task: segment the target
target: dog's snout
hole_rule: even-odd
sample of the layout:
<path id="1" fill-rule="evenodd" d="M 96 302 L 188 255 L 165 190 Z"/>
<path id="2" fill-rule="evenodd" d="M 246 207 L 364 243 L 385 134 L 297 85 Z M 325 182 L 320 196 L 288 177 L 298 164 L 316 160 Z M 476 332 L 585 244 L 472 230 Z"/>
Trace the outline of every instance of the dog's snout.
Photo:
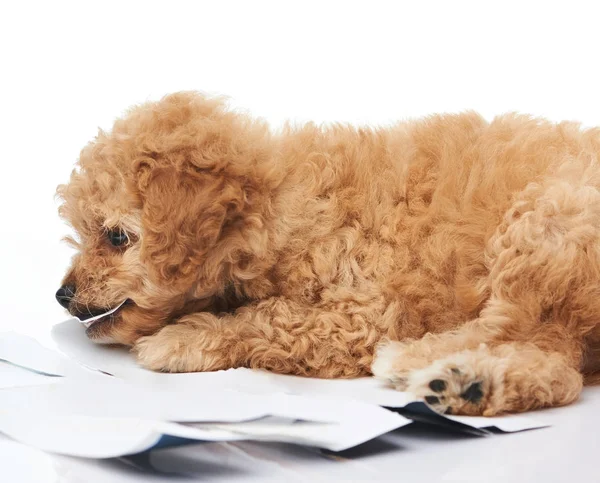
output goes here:
<path id="1" fill-rule="evenodd" d="M 59 304 L 64 308 L 68 308 L 69 304 L 74 296 L 76 291 L 76 287 L 72 284 L 68 284 L 60 287 L 56 293 L 56 298 Z"/>

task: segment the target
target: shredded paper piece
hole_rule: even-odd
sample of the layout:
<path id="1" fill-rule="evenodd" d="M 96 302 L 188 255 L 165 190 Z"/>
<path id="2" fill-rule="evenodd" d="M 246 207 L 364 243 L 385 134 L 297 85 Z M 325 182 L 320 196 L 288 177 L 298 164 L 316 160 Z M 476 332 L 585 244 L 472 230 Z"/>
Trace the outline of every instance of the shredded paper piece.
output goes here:
<path id="1" fill-rule="evenodd" d="M 0 334 L 0 413 L 0 431 L 16 440 L 46 451 L 89 458 L 106 458 L 132 454 L 159 447 L 197 442 L 250 440 L 284 442 L 342 451 L 418 420 L 484 435 L 491 426 L 509 432 L 542 427 L 546 425 L 526 416 L 506 416 L 499 418 L 478 418 L 436 415 L 425 403 L 416 401 L 407 394 L 387 388 L 373 378 L 349 380 L 325 380 L 280 375 L 244 368 L 208 373 L 165 374 L 152 372 L 141 368 L 127 349 L 94 344 L 86 336 L 77 318 L 55 326 L 52 334 L 60 353 L 49 350 L 28 337 L 12 333 Z"/>

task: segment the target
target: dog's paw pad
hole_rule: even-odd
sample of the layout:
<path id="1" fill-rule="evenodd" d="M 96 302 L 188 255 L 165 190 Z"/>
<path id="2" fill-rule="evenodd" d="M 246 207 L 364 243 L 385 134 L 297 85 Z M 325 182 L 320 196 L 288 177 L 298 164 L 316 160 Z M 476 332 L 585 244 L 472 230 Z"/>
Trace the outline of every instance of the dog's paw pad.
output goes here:
<path id="1" fill-rule="evenodd" d="M 439 405 L 440 403 L 441 402 L 439 397 L 437 396 L 425 396 L 425 400 L 428 404 L 433 406 L 435 405 Z"/>
<path id="2" fill-rule="evenodd" d="M 440 379 L 433 379 L 429 384 L 429 388 L 433 391 L 437 393 L 440 393 L 447 389 L 447 384 L 444 380 Z"/>
<path id="3" fill-rule="evenodd" d="M 481 385 L 481 382 L 475 382 L 470 385 L 466 390 L 466 391 L 459 395 L 461 398 L 471 403 L 476 404 L 480 402 L 484 395 Z"/>
<path id="4" fill-rule="evenodd" d="M 435 411 L 442 414 L 456 414 L 475 415 L 483 413 L 487 400 L 486 385 L 484 379 L 469 367 L 458 368 L 454 365 L 443 364 L 443 361 L 438 361 L 430 366 L 410 373 L 408 379 L 407 391 L 424 401 Z"/>

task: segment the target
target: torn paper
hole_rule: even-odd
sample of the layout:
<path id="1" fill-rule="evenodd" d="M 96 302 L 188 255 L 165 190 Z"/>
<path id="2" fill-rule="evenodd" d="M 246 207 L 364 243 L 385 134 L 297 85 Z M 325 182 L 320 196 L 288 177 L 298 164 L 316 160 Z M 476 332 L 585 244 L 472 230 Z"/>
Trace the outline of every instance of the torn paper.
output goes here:
<path id="1" fill-rule="evenodd" d="M 315 446 L 337 451 L 360 444 L 410 423 L 406 418 L 377 406 L 356 401 L 331 400 L 284 394 L 257 395 L 240 393 L 224 389 L 207 391 L 197 388 L 187 391 L 175 391 L 171 388 L 150 388 L 111 378 L 90 381 L 66 379 L 62 382 L 49 386 L 22 387 L 3 390 L 0 400 L 0 431 L 20 441 L 48 451 L 82 456 L 105 457 L 118 453 L 129 454 L 153 447 L 163 434 L 196 441 L 251 440 L 278 441 Z M 267 416 L 294 422 L 289 424 L 249 426 L 239 423 L 259 420 Z M 173 422 L 204 423 L 200 426 L 156 425 Z M 112 447 L 111 442 L 119 437 L 119 432 L 124 436 L 120 446 Z"/>
<path id="2" fill-rule="evenodd" d="M 88 328 L 92 325 L 99 320 L 109 316 L 118 311 L 127 301 L 127 299 L 115 307 L 101 314 L 96 315 L 82 320 L 81 318 L 75 317 L 73 318 L 76 320 L 87 328 Z"/>
<path id="3" fill-rule="evenodd" d="M 125 380 L 148 384 L 152 387 L 188 388 L 191 392 L 197 388 L 205 388 L 218 387 L 253 394 L 269 394 L 279 392 L 298 395 L 346 400 L 355 400 L 391 408 L 402 408 L 411 403 L 423 413 L 436 414 L 424 402 L 416 402 L 412 395 L 387 387 L 377 380 L 371 377 L 352 379 L 329 380 L 276 374 L 263 371 L 242 368 L 216 372 L 172 374 L 156 373 L 145 369 L 138 365 L 134 357 L 127 349 L 120 347 L 109 347 L 93 343 L 86 336 L 79 326 L 71 321 L 66 321 L 53 327 L 52 336 L 59 349 L 70 357 L 88 366 L 105 372 Z M 500 429 L 509 432 L 544 427 L 548 424 L 527 415 L 518 414 L 491 418 L 438 415 L 448 422 L 455 421 L 478 429 L 495 427 L 497 423 Z"/>

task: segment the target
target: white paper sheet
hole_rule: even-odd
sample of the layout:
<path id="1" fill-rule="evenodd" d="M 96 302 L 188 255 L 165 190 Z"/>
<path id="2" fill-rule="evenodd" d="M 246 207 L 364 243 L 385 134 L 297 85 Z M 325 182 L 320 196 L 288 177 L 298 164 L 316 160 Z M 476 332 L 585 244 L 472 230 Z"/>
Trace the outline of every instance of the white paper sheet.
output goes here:
<path id="1" fill-rule="evenodd" d="M 105 348 L 101 361 L 113 354 L 123 358 L 121 367 L 144 374 L 148 377 L 122 379 L 86 369 L 69 367 L 72 362 L 19 334 L 0 334 L 0 339 L 9 350 L 3 352 L 8 359 L 13 358 L 24 366 L 31 366 L 32 371 L 3 362 L 11 376 L 2 385 L 5 389 L 0 392 L 0 431 L 16 439 L 41 449 L 70 455 L 102 458 L 134 453 L 153 447 L 165 435 L 196 441 L 228 441 L 244 439 L 267 441 L 282 441 L 321 447 L 333 450 L 346 449 L 410 423 L 408 419 L 375 405 L 353 400 L 286 394 L 269 380 L 269 374 L 247 370 L 218 373 L 174 375 L 157 374 L 138 368 L 127 351 Z M 203 427 L 189 427 L 170 422 L 205 422 Z M 88 353 L 97 355 L 95 346 L 85 339 L 82 354 L 87 354 L 85 348 L 93 349 Z M 245 392 L 240 389 L 257 382 L 258 391 Z M 97 360 L 85 359 L 86 366 L 97 366 Z M 273 420 L 294 422 L 289 424 L 266 424 Z M 63 377 L 43 375 L 48 373 L 67 374 Z"/>
<path id="2" fill-rule="evenodd" d="M 169 442 L 254 440 L 286 442 L 320 447 L 336 451 L 347 449 L 407 424 L 411 421 L 379 406 L 402 408 L 413 399 L 407 395 L 385 387 L 372 378 L 349 380 L 325 380 L 286 376 L 246 369 L 239 369 L 209 373 L 171 374 L 155 373 L 141 368 L 127 349 L 98 345 L 90 341 L 76 319 L 55 326 L 53 337 L 58 347 L 68 358 L 42 347 L 31 339 L 17 334 L 0 334 L 0 356 L 22 367 L 10 366 L 3 383 L 0 367 L 0 413 L 0 431 L 16 439 L 41 449 L 70 455 L 100 458 L 130 454 L 162 444 L 167 436 Z M 477 418 L 451 417 L 456 421 L 477 428 L 496 426 L 505 431 L 518 431 L 544 425 L 528 417 L 509 416 L 500 418 Z M 422 402 L 410 405 L 425 413 L 430 411 Z"/>
<path id="3" fill-rule="evenodd" d="M 361 423 L 357 420 L 334 423 L 320 423 L 283 418 L 270 418 L 246 423 L 182 425 L 176 423 L 130 418 L 96 417 L 76 415 L 54 414 L 49 411 L 32 411 L 28 409 L 11 414 L 0 409 L 0 431 L 17 441 L 49 452 L 89 458 L 108 458 L 134 454 L 161 446 L 165 436 L 177 439 L 165 442 L 166 446 L 197 442 L 213 442 L 251 440 L 294 443 L 339 451 L 358 445 L 395 428 L 387 422 L 374 418 Z M 372 428 L 366 433 L 364 428 L 368 423 Z"/>
<path id="4" fill-rule="evenodd" d="M 233 441 L 249 439 L 245 436 L 215 428 L 209 431 L 188 427 L 175 423 L 129 418 L 94 417 L 75 415 L 54 414 L 48 411 L 32 412 L 26 409 L 20 412 L 9 414 L 0 410 L 0 428 L 1 432 L 22 443 L 50 452 L 67 455 L 91 458 L 109 458 L 138 453 L 157 447 L 166 436 L 178 438 L 176 442 L 167 442 L 166 446 L 188 442 Z"/>
<path id="5" fill-rule="evenodd" d="M 334 451 L 344 451 L 390 431 L 386 429 L 389 425 L 385 421 L 391 412 L 386 415 L 378 414 L 385 417 L 363 419 L 359 417 L 355 417 L 336 423 L 328 423 L 299 420 L 289 418 L 269 417 L 257 420 L 239 423 L 225 424 L 190 424 L 191 427 L 208 431 L 218 429 L 243 436 L 247 439 L 265 441 L 273 441 L 307 445 L 328 449 Z M 367 425 L 370 429 L 365 431 Z"/>
<path id="6" fill-rule="evenodd" d="M 79 374 L 83 374 L 87 372 L 80 365 L 75 363 L 70 359 L 39 344 L 35 339 L 19 334 L 12 332 L 4 332 L 0 334 L 0 360 L 8 361 L 15 365 L 27 368 L 40 373 L 58 376 L 62 376 Z M 80 326 L 76 328 L 82 330 Z"/>
<path id="7" fill-rule="evenodd" d="M 394 408 L 400 408 L 416 400 L 410 394 L 397 391 L 387 387 L 373 378 L 362 378 L 346 380 L 329 380 L 282 375 L 242 368 L 209 373 L 168 374 L 151 372 L 139 366 L 132 355 L 124 348 L 102 346 L 91 342 L 77 323 L 67 321 L 53 327 L 52 336 L 59 349 L 67 355 L 83 364 L 114 375 L 125 380 L 149 384 L 153 387 L 186 388 L 190 391 L 211 387 L 226 388 L 246 393 L 261 394 L 283 393 L 343 400 L 354 400 Z M 548 426 L 545 422 L 529 416 L 520 414 L 489 418 L 439 415 L 450 421 L 455 421 L 476 428 L 484 428 L 497 427 L 505 432 L 519 431 Z"/>
<path id="8" fill-rule="evenodd" d="M 392 413 L 375 405 L 352 400 L 328 399 L 277 393 L 265 394 L 251 394 L 225 389 L 194 387 L 187 390 L 152 387 L 106 377 L 89 381 L 64 379 L 56 384 L 15 388 L 2 391 L 0 407 L 8 411 L 27 410 L 31 412 L 49 412 L 56 414 L 96 417 L 131 418 L 184 422 L 240 422 L 270 416 L 298 419 L 320 422 L 342 422 L 356 418 L 377 420 Z M 398 419 L 394 416 L 386 421 Z"/>
<path id="9" fill-rule="evenodd" d="M 186 392 L 153 389 L 112 378 L 88 381 L 66 379 L 58 384 L 7 389 L 0 392 L 0 431 L 20 441 L 45 450 L 80 456 L 103 457 L 134 453 L 152 447 L 163 434 L 205 441 L 252 439 L 271 441 L 283 441 L 322 447 L 336 451 L 349 448 L 407 424 L 409 420 L 377 406 L 354 401 L 329 400 L 282 394 L 253 395 L 224 390 L 216 393 Z M 223 423 L 255 420 L 266 416 L 295 421 L 301 420 L 303 424 L 246 426 Z M 172 421 L 219 422 L 219 424 L 190 427 L 169 425 L 157 426 L 159 422 L 167 423 Z M 119 439 L 120 432 L 124 435 L 117 447 L 112 442 Z"/>
<path id="10" fill-rule="evenodd" d="M 98 458 L 116 457 L 143 451 L 155 445 L 162 436 L 150 423 L 131 419 L 94 418 L 62 415 L 53 415 L 46 412 L 37 413 L 28 411 L 23 411 L 11 413 L 0 411 L 0 431 L 18 441 L 46 451 L 74 456 Z"/>
<path id="11" fill-rule="evenodd" d="M 58 382 L 61 378 L 57 376 L 47 376 L 12 364 L 8 362 L 0 361 L 0 389 L 15 387 L 30 386 L 34 385 L 51 384 Z"/>
<path id="12" fill-rule="evenodd" d="M 490 428 L 496 428 L 504 432 L 517 432 L 532 429 L 540 428 L 549 426 L 550 425 L 537 417 L 533 418 L 524 414 L 522 415 L 503 415 L 490 418 L 484 417 L 462 416 L 449 416 L 449 419 L 481 429 Z"/>

